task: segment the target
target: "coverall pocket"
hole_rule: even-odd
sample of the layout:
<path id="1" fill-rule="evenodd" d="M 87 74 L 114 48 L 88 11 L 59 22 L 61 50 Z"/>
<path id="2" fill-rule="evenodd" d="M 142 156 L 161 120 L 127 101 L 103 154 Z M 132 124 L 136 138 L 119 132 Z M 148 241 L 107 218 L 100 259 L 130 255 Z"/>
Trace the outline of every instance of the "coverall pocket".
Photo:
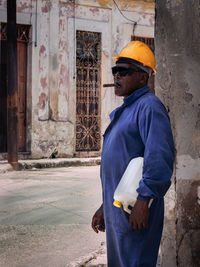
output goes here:
<path id="1" fill-rule="evenodd" d="M 122 233 L 133 232 L 134 230 L 129 224 L 129 214 L 122 209 L 124 208 L 114 208 L 116 209 L 115 212 L 115 223 L 114 225 L 116 232 Z"/>

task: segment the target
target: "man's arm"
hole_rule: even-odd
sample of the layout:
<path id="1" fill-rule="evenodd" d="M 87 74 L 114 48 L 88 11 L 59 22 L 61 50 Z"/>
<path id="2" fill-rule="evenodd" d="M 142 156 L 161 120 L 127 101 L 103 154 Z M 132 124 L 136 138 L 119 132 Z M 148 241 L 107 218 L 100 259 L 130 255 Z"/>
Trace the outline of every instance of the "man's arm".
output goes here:
<path id="1" fill-rule="evenodd" d="M 91 225 L 93 229 L 97 234 L 99 232 L 97 231 L 105 232 L 104 214 L 103 211 L 103 204 L 102 204 L 99 209 L 95 212 L 94 216 L 93 216 Z"/>
<path id="2" fill-rule="evenodd" d="M 171 183 L 170 179 L 173 171 L 174 155 L 174 146 L 172 133 L 168 116 L 166 111 L 163 105 L 157 101 L 152 101 L 151 105 L 146 105 L 140 110 L 138 123 L 139 127 L 140 135 L 144 144 L 144 155 L 143 176 L 140 182 L 137 190 L 138 194 L 138 199 L 148 201 L 152 198 L 163 198 L 167 191 Z"/>
<path id="3" fill-rule="evenodd" d="M 139 187 L 137 190 L 138 194 L 138 198 L 132 210 L 129 221 L 130 225 L 135 229 L 141 229 L 147 227 L 147 224 L 149 216 L 149 202 L 151 198 L 161 198 L 164 196 L 170 185 L 170 179 L 173 171 L 174 151 L 173 137 L 172 134 L 169 119 L 166 111 L 164 107 L 161 103 L 155 102 L 152 106 L 148 106 L 144 107 L 141 111 L 139 115 L 139 129 L 141 137 L 145 147 L 144 156 L 143 177 L 140 182 Z"/>

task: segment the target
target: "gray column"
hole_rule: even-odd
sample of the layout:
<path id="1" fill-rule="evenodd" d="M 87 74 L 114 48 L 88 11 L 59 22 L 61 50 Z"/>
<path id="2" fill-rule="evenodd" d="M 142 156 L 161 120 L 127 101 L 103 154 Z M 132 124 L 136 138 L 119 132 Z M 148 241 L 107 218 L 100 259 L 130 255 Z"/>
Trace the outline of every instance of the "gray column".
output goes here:
<path id="1" fill-rule="evenodd" d="M 200 206 L 198 202 L 198 194 L 200 186 L 200 161 L 199 157 L 200 153 L 200 73 L 200 6 L 199 1 L 193 0 L 184 0 L 180 1 L 172 0 L 164 0 L 162 1 L 156 1 L 156 28 L 155 33 L 157 66 L 156 93 L 163 101 L 167 107 L 172 122 L 177 152 L 173 184 L 170 194 L 173 198 L 167 197 L 166 225 L 163 242 L 163 266 L 177 266 L 181 267 L 190 266 L 200 266 Z"/>

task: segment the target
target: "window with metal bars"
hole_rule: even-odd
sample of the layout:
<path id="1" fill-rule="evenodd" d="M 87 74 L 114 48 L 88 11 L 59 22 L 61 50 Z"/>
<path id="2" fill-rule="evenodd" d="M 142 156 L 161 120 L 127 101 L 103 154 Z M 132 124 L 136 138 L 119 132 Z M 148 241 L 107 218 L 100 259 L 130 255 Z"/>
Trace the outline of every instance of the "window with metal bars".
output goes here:
<path id="1" fill-rule="evenodd" d="M 100 74 L 101 72 L 101 34 L 96 32 L 82 31 L 77 31 L 76 34 L 76 78 L 76 152 L 84 152 L 99 151 L 101 147 L 101 139 L 100 116 L 100 86 L 101 78 Z"/>

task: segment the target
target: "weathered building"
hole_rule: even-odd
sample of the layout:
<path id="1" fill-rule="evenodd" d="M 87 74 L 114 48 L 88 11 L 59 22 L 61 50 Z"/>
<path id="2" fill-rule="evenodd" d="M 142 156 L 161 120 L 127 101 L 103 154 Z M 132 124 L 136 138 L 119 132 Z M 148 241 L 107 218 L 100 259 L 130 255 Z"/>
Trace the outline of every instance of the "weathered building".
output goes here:
<path id="1" fill-rule="evenodd" d="M 200 22 L 200 2 L 195 0 L 165 0 L 161 1 L 156 1 L 156 24 L 155 33 L 157 64 L 156 93 L 163 101 L 167 107 L 171 118 L 176 146 L 176 160 L 173 184 L 166 200 L 166 221 L 162 248 L 163 256 L 162 266 L 196 267 L 200 266 L 200 195 L 200 92 L 199 88 L 200 80 L 199 72 L 200 68 L 200 34 L 199 30 Z"/>
<path id="2" fill-rule="evenodd" d="M 78 156 L 87 156 L 98 155 L 101 150 L 101 137 L 109 121 L 108 113 L 122 101 L 115 96 L 112 88 L 103 88 L 103 84 L 112 82 L 111 66 L 113 65 L 112 56 L 117 54 L 121 48 L 133 38 L 145 37 L 147 42 L 152 42 L 154 35 L 154 1 L 136 1 L 126 0 L 122 1 L 102 0 L 91 1 L 87 0 L 50 0 L 17 0 L 18 48 L 18 91 L 19 95 L 18 116 L 19 131 L 18 142 L 20 152 L 30 158 L 37 158 L 48 157 L 56 147 L 59 157 Z M 6 121 L 6 30 L 6 0 L 0 0 L 1 47 L 1 77 L 0 112 L 1 116 L 0 137 L 0 153 L 6 152 L 6 136 L 7 132 Z M 133 27 L 136 20 L 137 25 Z"/>

